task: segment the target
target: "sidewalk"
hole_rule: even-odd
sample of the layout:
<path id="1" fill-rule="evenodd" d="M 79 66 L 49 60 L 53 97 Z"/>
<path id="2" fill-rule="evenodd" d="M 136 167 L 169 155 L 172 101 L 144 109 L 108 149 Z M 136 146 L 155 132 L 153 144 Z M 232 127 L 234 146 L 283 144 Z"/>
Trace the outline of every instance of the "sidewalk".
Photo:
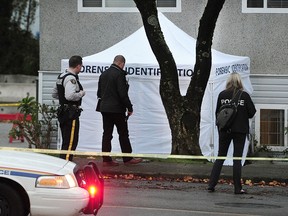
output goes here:
<path id="1" fill-rule="evenodd" d="M 0 147 L 4 147 L 19 148 L 28 148 L 28 144 L 26 140 L 24 138 L 24 142 L 21 142 L 21 140 L 15 139 L 13 139 L 12 143 L 9 143 L 9 132 L 12 128 L 13 124 L 12 123 L 0 122 Z"/>
<path id="2" fill-rule="evenodd" d="M 141 164 L 125 166 L 121 161 L 121 158 L 118 158 L 120 165 L 116 167 L 102 167 L 101 158 L 94 159 L 88 159 L 75 156 L 73 161 L 82 166 L 91 160 L 95 161 L 104 175 L 128 175 L 130 174 L 148 177 L 163 177 L 176 179 L 179 178 L 189 177 L 203 179 L 209 178 L 213 163 L 208 162 L 201 162 L 196 160 L 190 163 L 179 163 L 161 161 L 145 159 Z M 258 182 L 262 181 L 269 182 L 274 180 L 280 182 L 285 182 L 288 186 L 288 162 L 284 162 L 276 161 L 272 162 L 268 161 L 253 161 L 253 163 L 243 167 L 242 174 L 243 179 L 247 180 L 251 180 L 254 182 Z M 10 123 L 0 123 L 0 147 L 7 147 L 28 148 L 28 144 L 25 140 L 23 144 L 20 140 L 15 140 L 10 144 L 8 134 L 13 125 Z M 221 178 L 228 179 L 232 179 L 232 166 L 223 166 L 221 174 Z"/>
<path id="3" fill-rule="evenodd" d="M 130 174 L 148 177 L 164 177 L 174 179 L 191 177 L 197 179 L 208 179 L 213 165 L 214 164 L 209 162 L 203 163 L 205 162 L 194 161 L 190 163 L 183 163 L 165 162 L 165 160 L 160 161 L 155 161 L 145 160 L 141 163 L 136 165 L 125 165 L 119 160 L 120 165 L 115 167 L 103 167 L 100 159 L 99 158 L 95 160 L 91 159 L 84 159 L 79 157 L 75 157 L 73 161 L 80 165 L 84 165 L 88 161 L 95 161 L 101 171 L 105 175 L 128 175 Z M 288 163 L 281 163 L 277 162 L 273 163 L 269 162 L 258 162 L 254 161 L 253 163 L 243 167 L 242 170 L 242 176 L 244 180 L 251 180 L 254 182 L 258 182 L 263 181 L 267 182 L 276 181 L 284 183 L 288 186 Z M 233 174 L 232 166 L 223 166 L 220 178 L 227 179 L 232 179 Z"/>

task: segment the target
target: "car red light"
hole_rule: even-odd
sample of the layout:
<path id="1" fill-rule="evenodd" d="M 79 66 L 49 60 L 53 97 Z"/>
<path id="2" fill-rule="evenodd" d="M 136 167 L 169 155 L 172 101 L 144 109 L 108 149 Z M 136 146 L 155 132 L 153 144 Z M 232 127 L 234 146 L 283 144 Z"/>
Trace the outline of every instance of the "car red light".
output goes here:
<path id="1" fill-rule="evenodd" d="M 79 186 L 85 189 L 86 189 L 89 194 L 89 202 L 85 208 L 81 211 L 85 214 L 92 214 L 96 215 L 98 211 L 101 207 L 103 203 L 104 187 L 104 180 L 102 175 L 96 164 L 93 162 L 89 162 L 88 165 L 85 165 L 80 169 L 76 171 L 76 176 L 78 183 Z"/>
<path id="2" fill-rule="evenodd" d="M 98 190 L 96 186 L 92 185 L 93 186 L 89 186 L 88 191 L 91 197 L 92 198 L 96 197 L 95 196 L 98 192 Z"/>

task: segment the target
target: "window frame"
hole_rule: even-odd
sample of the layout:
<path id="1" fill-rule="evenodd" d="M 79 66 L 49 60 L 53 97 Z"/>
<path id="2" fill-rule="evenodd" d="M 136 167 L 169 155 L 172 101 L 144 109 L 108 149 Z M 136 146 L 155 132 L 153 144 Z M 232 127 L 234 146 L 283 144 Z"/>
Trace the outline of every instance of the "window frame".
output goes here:
<path id="1" fill-rule="evenodd" d="M 134 8 L 128 7 L 130 8 L 122 7 L 83 7 L 83 0 L 77 0 L 77 6 L 78 12 L 126 12 L 124 13 L 131 12 L 139 12 L 137 8 L 136 7 Z M 181 12 L 181 1 L 183 0 L 175 0 L 176 2 L 176 7 L 157 7 L 158 11 L 163 12 Z M 104 1 L 106 0 L 101 0 Z"/>
<path id="2" fill-rule="evenodd" d="M 256 146 L 253 147 L 259 146 L 258 147 L 262 145 L 260 142 L 261 141 L 260 136 L 260 111 L 261 109 L 284 110 L 284 127 L 283 129 L 288 126 L 288 105 L 280 104 L 255 104 L 256 109 L 257 111 L 255 117 L 255 138 L 256 138 L 258 142 Z M 282 151 L 288 148 L 288 138 L 287 140 L 288 135 L 286 134 L 284 134 L 284 145 L 282 146 L 272 146 L 266 145 L 273 151 Z"/>
<path id="3" fill-rule="evenodd" d="M 263 8 L 248 8 L 247 5 L 247 0 L 242 0 L 242 13 L 288 13 L 288 8 L 267 8 L 267 0 L 262 0 L 264 1 L 264 5 Z"/>

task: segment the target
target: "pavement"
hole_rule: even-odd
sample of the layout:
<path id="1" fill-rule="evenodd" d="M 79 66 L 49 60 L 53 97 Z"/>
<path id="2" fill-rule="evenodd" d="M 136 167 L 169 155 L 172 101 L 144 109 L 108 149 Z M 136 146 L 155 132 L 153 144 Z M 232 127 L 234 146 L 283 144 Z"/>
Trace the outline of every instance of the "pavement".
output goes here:
<path id="1" fill-rule="evenodd" d="M 143 162 L 135 165 L 125 165 L 121 163 L 121 159 L 115 159 L 119 161 L 120 165 L 115 167 L 103 167 L 100 158 L 91 159 L 84 159 L 80 157 L 75 157 L 73 161 L 80 165 L 84 165 L 88 161 L 94 161 L 102 172 L 102 174 L 113 176 L 125 175 L 129 178 L 135 176 L 146 177 L 153 177 L 173 179 L 189 179 L 192 181 L 204 181 L 209 178 L 213 163 L 201 161 L 177 162 L 169 161 L 169 159 L 165 160 L 149 159 L 144 159 Z M 243 180 L 250 180 L 255 183 L 263 182 L 263 181 L 267 183 L 275 181 L 280 183 L 284 183 L 288 186 L 288 162 L 279 163 L 281 162 L 255 162 L 255 161 L 248 165 L 245 165 L 242 169 L 242 176 Z M 232 166 L 223 166 L 220 178 L 226 180 L 232 180 L 233 174 Z"/>
<path id="2" fill-rule="evenodd" d="M 28 148 L 28 144 L 25 139 L 24 142 L 21 142 L 21 140 L 15 139 L 14 138 L 10 144 L 9 141 L 9 131 L 12 129 L 13 125 L 12 123 L 4 122 L 0 122 L 0 147 L 4 147 L 19 148 Z"/>
<path id="3" fill-rule="evenodd" d="M 138 176 L 178 179 L 208 179 L 213 165 L 213 163 L 201 160 L 181 161 L 176 162 L 170 159 L 155 159 L 143 158 L 143 162 L 135 165 L 124 165 L 121 160 L 121 158 L 115 158 L 121 165 L 114 167 L 103 167 L 102 165 L 101 158 L 92 158 L 94 157 L 85 158 L 78 156 L 74 156 L 74 162 L 80 165 L 87 164 L 88 161 L 95 161 L 103 175 L 125 175 L 129 177 Z M 253 182 L 258 182 L 265 181 L 266 183 L 274 181 L 285 183 L 286 187 L 288 186 L 288 161 L 252 161 L 250 165 L 245 165 L 242 169 L 242 176 L 243 180 L 250 180 Z M 28 148 L 28 144 L 25 140 L 23 143 L 19 140 L 15 140 L 11 143 L 9 143 L 9 131 L 12 127 L 11 123 L 0 123 L 0 147 Z M 220 178 L 230 180 L 233 175 L 231 166 L 223 166 Z"/>

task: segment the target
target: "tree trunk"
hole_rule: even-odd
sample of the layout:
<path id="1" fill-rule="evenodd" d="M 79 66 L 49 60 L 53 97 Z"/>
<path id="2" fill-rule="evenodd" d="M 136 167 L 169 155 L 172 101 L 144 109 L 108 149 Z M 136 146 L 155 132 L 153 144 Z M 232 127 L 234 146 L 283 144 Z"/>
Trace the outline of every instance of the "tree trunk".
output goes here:
<path id="1" fill-rule="evenodd" d="M 199 33 L 197 38 L 196 51 L 196 62 L 190 84 L 189 85 L 186 96 L 182 96 L 180 92 L 177 67 L 171 52 L 164 39 L 159 22 L 157 13 L 156 0 L 134 0 L 141 14 L 146 34 L 152 50 L 158 62 L 161 71 L 160 86 L 160 94 L 168 119 L 171 131 L 172 139 L 172 154 L 189 155 L 201 155 L 199 143 L 200 127 L 200 116 L 202 100 L 209 77 L 211 68 L 211 48 L 213 35 L 217 19 L 225 0 L 208 0 L 204 13 L 200 21 Z"/>

